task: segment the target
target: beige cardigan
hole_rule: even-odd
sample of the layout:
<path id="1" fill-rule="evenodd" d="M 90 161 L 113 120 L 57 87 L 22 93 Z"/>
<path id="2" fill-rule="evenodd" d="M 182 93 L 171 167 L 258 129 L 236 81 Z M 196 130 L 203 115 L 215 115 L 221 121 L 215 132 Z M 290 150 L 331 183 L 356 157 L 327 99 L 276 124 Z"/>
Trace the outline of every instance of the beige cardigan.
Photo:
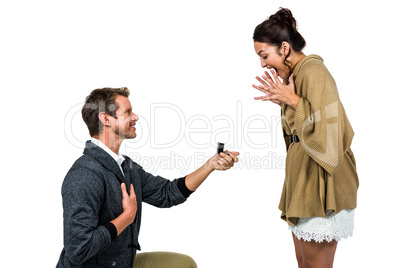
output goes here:
<path id="1" fill-rule="evenodd" d="M 287 151 L 285 179 L 279 208 L 282 212 L 281 217 L 291 225 L 296 225 L 299 217 L 326 217 L 326 211 L 333 210 L 337 213 L 344 209 L 352 209 L 356 208 L 357 191 L 359 184 L 355 160 L 350 147 L 354 134 L 339 98 L 335 82 L 331 75 L 323 63 L 322 58 L 316 55 L 311 55 L 303 58 L 293 69 L 296 93 L 301 98 L 296 110 L 286 104 L 282 108 L 282 124 Z M 291 143 L 290 134 L 298 135 L 300 143 Z"/>

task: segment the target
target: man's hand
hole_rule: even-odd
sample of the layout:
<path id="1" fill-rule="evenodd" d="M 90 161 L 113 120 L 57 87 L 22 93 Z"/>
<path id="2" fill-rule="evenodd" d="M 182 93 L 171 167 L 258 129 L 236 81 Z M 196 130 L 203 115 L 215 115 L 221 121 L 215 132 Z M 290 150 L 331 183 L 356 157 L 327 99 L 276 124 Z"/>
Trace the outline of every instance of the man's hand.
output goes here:
<path id="1" fill-rule="evenodd" d="M 126 214 L 129 220 L 131 221 L 130 224 L 134 221 L 136 215 L 137 207 L 137 200 L 133 186 L 133 184 L 130 184 L 130 196 L 127 191 L 125 183 L 121 183 L 121 188 L 123 197 L 122 201 L 123 213 L 121 214 Z"/>
<path id="2" fill-rule="evenodd" d="M 225 170 L 229 169 L 233 166 L 235 162 L 238 162 L 238 158 L 239 152 L 229 152 L 225 151 L 225 152 L 219 154 L 216 154 L 211 158 L 201 167 L 192 173 L 187 176 L 185 181 L 186 185 L 189 190 L 194 191 L 198 188 L 209 175 L 211 173 L 215 170 Z M 229 153 L 228 155 L 224 153 Z"/>
<path id="3" fill-rule="evenodd" d="M 134 221 L 136 215 L 137 209 L 137 199 L 135 193 L 134 188 L 132 184 L 130 184 L 130 194 L 128 194 L 125 183 L 121 183 L 122 197 L 122 201 L 123 213 L 121 214 L 115 219 L 111 221 L 115 226 L 117 231 L 117 235 L 118 235 Z"/>
<path id="4" fill-rule="evenodd" d="M 239 152 L 228 152 L 226 151 L 219 154 L 214 155 L 207 163 L 212 169 L 217 170 L 225 170 L 229 169 L 233 166 L 235 162 L 238 162 L 238 158 Z"/>

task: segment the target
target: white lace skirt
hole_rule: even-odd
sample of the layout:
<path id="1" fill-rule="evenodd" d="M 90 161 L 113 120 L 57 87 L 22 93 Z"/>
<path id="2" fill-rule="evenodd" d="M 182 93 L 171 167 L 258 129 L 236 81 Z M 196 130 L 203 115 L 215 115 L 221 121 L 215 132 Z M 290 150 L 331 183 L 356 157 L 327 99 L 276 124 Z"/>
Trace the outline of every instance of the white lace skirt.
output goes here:
<path id="1" fill-rule="evenodd" d="M 349 209 L 345 209 L 336 214 L 333 214 L 333 211 L 328 211 L 326 217 L 320 217 L 300 218 L 296 226 L 289 226 L 289 228 L 297 238 L 309 242 L 313 240 L 320 243 L 324 241 L 330 242 L 333 240 L 339 241 L 344 238 L 348 238 L 348 237 L 353 235 L 354 223 L 354 210 Z"/>

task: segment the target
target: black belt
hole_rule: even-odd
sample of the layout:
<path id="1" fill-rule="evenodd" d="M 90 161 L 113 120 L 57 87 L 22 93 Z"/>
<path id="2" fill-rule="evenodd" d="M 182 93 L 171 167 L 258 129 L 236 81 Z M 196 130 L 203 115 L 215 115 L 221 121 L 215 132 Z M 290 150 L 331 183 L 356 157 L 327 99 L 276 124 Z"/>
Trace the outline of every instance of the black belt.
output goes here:
<path id="1" fill-rule="evenodd" d="M 297 135 L 293 135 L 292 133 L 291 138 L 292 143 L 295 142 L 297 143 L 301 141 L 300 140 Z"/>

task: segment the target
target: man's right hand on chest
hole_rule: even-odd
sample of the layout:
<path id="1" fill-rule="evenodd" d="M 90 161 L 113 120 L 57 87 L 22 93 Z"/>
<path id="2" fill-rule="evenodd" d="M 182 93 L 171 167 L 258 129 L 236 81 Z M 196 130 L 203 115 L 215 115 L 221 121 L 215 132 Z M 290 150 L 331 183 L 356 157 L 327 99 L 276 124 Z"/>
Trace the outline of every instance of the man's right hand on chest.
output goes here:
<path id="1" fill-rule="evenodd" d="M 119 215 L 116 219 L 112 220 L 111 223 L 113 223 L 116 228 L 117 232 L 117 236 L 118 235 L 126 228 L 132 223 L 133 223 L 136 215 L 137 209 L 137 199 L 135 193 L 134 188 L 132 184 L 130 184 L 130 195 L 127 191 L 125 183 L 121 183 L 122 197 L 122 201 L 123 213 Z"/>

